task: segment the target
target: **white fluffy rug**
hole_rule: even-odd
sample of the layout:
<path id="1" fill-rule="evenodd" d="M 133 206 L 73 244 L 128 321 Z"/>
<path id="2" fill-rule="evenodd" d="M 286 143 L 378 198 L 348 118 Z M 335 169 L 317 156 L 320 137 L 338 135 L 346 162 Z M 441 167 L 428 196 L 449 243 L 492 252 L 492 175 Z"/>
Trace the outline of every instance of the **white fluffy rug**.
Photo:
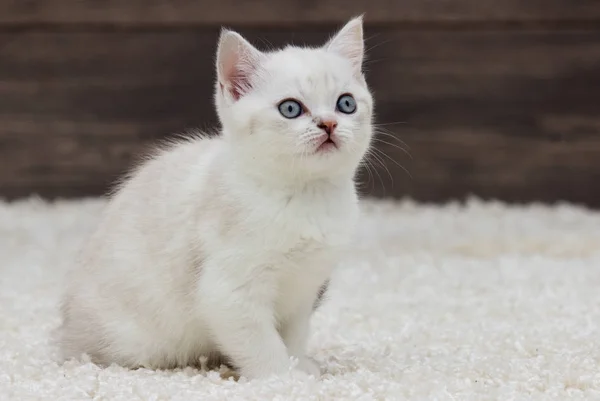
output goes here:
<path id="1" fill-rule="evenodd" d="M 309 381 L 276 379 L 264 381 L 224 381 L 216 372 L 127 370 L 116 366 L 103 369 L 89 363 L 71 362 L 59 366 L 55 361 L 56 351 L 49 342 L 51 330 L 59 324 L 57 307 L 62 272 L 82 240 L 95 223 L 104 201 L 94 200 L 48 204 L 36 199 L 7 204 L 0 202 L 0 400 L 270 400 L 543 400 L 600 399 L 600 214 L 569 206 L 548 208 L 540 206 L 516 207 L 470 201 L 467 205 L 423 206 L 410 203 L 366 202 L 359 244 L 336 276 L 329 302 L 315 315 L 309 352 L 327 372 L 321 379 Z"/>

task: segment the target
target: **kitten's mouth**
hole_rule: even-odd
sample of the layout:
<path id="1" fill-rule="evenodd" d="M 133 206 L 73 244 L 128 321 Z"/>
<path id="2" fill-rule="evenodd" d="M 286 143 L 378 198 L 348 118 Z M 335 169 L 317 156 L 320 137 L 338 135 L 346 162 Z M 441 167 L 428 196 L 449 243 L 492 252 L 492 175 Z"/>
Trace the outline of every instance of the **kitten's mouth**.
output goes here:
<path id="1" fill-rule="evenodd" d="M 317 153 L 328 152 L 334 151 L 334 150 L 338 149 L 338 145 L 337 142 L 330 137 L 329 137 L 322 141 L 321 143 L 316 150 Z"/>

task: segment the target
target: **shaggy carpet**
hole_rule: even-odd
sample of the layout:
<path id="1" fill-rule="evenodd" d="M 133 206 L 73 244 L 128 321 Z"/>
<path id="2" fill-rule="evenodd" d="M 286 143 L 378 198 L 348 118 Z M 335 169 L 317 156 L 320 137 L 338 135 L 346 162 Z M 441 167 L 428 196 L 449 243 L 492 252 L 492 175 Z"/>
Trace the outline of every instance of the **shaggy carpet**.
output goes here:
<path id="1" fill-rule="evenodd" d="M 173 371 L 128 370 L 115 366 L 103 369 L 85 361 L 56 363 L 56 350 L 50 341 L 51 332 L 59 323 L 58 306 L 62 274 L 86 234 L 93 228 L 104 202 L 100 200 L 47 203 L 36 199 L 0 204 L 0 400 L 303 400 L 600 400 L 600 214 L 567 205 L 514 207 L 471 200 L 464 205 L 426 206 L 408 202 L 366 201 L 357 244 L 336 274 L 328 301 L 314 317 L 309 351 L 327 373 L 317 379 L 285 378 L 238 382 L 222 379 L 219 373 L 188 369 Z"/>

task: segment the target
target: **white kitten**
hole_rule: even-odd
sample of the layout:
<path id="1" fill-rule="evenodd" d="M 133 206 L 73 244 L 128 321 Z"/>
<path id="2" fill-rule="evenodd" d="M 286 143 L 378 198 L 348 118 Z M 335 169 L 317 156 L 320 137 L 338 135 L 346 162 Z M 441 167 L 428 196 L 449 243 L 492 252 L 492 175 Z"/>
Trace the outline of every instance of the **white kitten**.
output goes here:
<path id="1" fill-rule="evenodd" d="M 268 53 L 259 52 L 236 32 L 222 31 L 217 56 L 216 106 L 222 125 L 222 135 L 215 138 L 196 138 L 178 143 L 150 158 L 122 184 L 107 206 L 99 226 L 83 250 L 77 266 L 69 275 L 62 309 L 64 321 L 59 333 L 65 359 L 86 353 L 98 364 L 116 363 L 128 367 L 166 368 L 196 364 L 202 355 L 222 356 L 249 379 L 290 371 L 291 357 L 298 357 L 300 370 L 318 376 L 319 369 L 305 354 L 309 321 L 320 287 L 326 283 L 341 253 L 352 237 L 358 211 L 354 174 L 371 141 L 372 99 L 362 73 L 363 45 L 362 18 L 353 19 L 321 49 L 291 47 Z"/>

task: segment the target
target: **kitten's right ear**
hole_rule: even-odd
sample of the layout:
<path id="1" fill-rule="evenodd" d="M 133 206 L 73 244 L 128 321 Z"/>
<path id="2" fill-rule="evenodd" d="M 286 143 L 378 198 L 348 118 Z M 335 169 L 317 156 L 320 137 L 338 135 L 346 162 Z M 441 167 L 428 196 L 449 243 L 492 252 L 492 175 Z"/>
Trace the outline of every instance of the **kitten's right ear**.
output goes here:
<path id="1" fill-rule="evenodd" d="M 217 77 L 220 89 L 225 93 L 227 93 L 235 100 L 237 100 L 251 89 L 251 76 L 256 73 L 264 56 L 261 52 L 254 47 L 238 33 L 223 29 L 220 36 L 217 53 Z"/>

